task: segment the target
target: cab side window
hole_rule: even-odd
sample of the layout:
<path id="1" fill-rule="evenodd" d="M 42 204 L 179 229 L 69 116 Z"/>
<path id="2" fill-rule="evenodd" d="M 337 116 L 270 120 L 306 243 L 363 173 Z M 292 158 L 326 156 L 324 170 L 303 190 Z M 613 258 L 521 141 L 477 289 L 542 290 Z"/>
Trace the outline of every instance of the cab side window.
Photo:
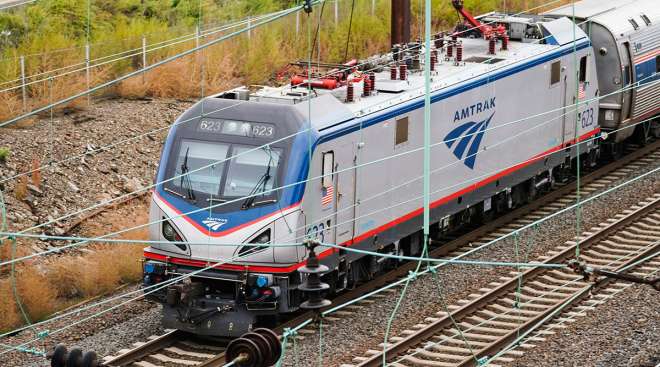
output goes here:
<path id="1" fill-rule="evenodd" d="M 334 169 L 334 151 L 323 152 L 322 159 L 322 180 L 321 178 L 322 186 L 325 188 L 332 186 Z"/>
<path id="2" fill-rule="evenodd" d="M 408 117 L 404 117 L 396 120 L 395 131 L 395 146 L 397 146 L 408 141 L 408 135 L 409 121 Z"/>
<path id="3" fill-rule="evenodd" d="M 579 71 L 579 81 L 584 83 L 587 79 L 587 56 L 583 56 L 580 60 Z"/>
<path id="4" fill-rule="evenodd" d="M 561 73 L 561 63 L 560 61 L 556 61 L 551 64 L 551 73 L 550 84 L 551 86 L 556 84 L 560 81 Z"/>

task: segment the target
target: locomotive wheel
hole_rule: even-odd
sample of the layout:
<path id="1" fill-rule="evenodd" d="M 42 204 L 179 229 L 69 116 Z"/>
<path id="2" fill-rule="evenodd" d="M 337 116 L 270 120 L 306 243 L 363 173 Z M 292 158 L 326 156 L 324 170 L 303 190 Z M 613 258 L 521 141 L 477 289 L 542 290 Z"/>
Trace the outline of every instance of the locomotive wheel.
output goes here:
<path id="1" fill-rule="evenodd" d="M 271 358 L 266 358 L 266 362 L 270 362 L 270 366 L 274 364 L 281 358 L 282 351 L 282 347 L 279 338 L 277 334 L 271 330 L 266 328 L 258 328 L 252 331 L 266 338 L 270 346 L 271 352 L 272 350 Z"/>
<path id="2" fill-rule="evenodd" d="M 252 332 L 245 333 L 241 337 L 252 341 L 256 344 L 261 352 L 264 360 L 263 365 L 265 366 L 269 366 L 275 363 L 275 361 L 271 361 L 274 355 L 273 350 L 269 341 L 267 338 L 260 334 Z"/>
<path id="3" fill-rule="evenodd" d="M 51 367 L 65 367 L 66 365 L 66 361 L 68 353 L 67 352 L 67 348 L 62 344 L 58 344 L 54 349 L 53 356 L 52 354 L 51 360 L 51 364 L 50 362 Z"/>
<path id="4" fill-rule="evenodd" d="M 93 351 L 88 351 L 83 355 L 82 362 L 82 367 L 97 367 L 99 366 L 98 362 L 98 358 L 97 354 Z"/>
<path id="5" fill-rule="evenodd" d="M 74 348 L 69 352 L 68 357 L 66 363 L 66 367 L 82 367 L 82 359 L 83 353 L 81 349 L 79 348 Z"/>
<path id="6" fill-rule="evenodd" d="M 230 342 L 226 351 L 226 362 L 228 363 L 235 362 L 235 366 L 246 367 L 259 367 L 264 366 L 264 357 L 256 343 L 251 340 L 243 338 L 239 338 Z"/>

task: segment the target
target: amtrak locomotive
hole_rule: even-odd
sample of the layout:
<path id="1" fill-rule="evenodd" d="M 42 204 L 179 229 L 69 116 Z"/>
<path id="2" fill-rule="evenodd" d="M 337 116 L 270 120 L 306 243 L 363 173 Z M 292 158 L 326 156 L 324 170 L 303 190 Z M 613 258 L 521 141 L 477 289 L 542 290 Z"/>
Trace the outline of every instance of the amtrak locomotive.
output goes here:
<path id="1" fill-rule="evenodd" d="M 436 36 L 431 51 L 416 43 L 395 46 L 390 54 L 339 66 L 315 63 L 311 79 L 305 74 L 293 76 L 290 85 L 282 87 L 241 87 L 204 98 L 180 116 L 170 131 L 163 150 L 152 199 L 150 237 L 160 243 L 144 249 L 144 283 L 149 286 L 195 271 L 194 275 L 150 295 L 163 304 L 164 326 L 206 335 L 235 337 L 282 314 L 297 311 L 306 297 L 298 288 L 307 251 L 300 243 L 307 239 L 384 253 L 418 255 L 422 247 L 422 194 L 424 67 L 432 68 L 431 203 L 432 237 L 475 220 L 485 220 L 526 201 L 569 174 L 579 150 L 586 164 L 595 163 L 603 151 L 616 154 L 622 142 L 631 138 L 644 140 L 658 132 L 657 119 L 623 130 L 660 112 L 658 73 L 660 54 L 660 9 L 654 0 L 584 1 L 577 3 L 575 23 L 570 19 L 572 8 L 559 8 L 542 15 L 509 15 L 493 13 L 472 19 L 456 0 L 454 4 L 467 21 L 457 29 L 475 28 L 468 32 Z M 327 247 L 317 248 L 321 262 L 331 269 L 323 278 L 336 293 L 397 264 L 390 260 Z M 422 63 L 424 52 L 431 52 L 432 65 Z"/>

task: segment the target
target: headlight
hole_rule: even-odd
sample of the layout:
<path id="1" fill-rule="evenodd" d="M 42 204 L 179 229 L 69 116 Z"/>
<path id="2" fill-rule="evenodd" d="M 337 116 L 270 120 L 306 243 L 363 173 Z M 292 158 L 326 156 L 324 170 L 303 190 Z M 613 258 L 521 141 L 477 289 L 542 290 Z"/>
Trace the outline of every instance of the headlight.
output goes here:
<path id="1" fill-rule="evenodd" d="M 271 234 L 270 230 L 268 230 L 264 232 L 251 241 L 251 243 L 257 243 L 261 244 L 265 243 L 269 243 L 271 239 L 270 234 Z"/>
<path id="2" fill-rule="evenodd" d="M 265 244 L 270 243 L 271 239 L 271 230 L 267 229 L 252 239 L 249 243 L 252 244 Z M 246 254 L 250 255 L 264 250 L 268 248 L 268 246 L 243 245 L 239 251 L 238 255 L 241 256 Z"/>
<path id="3" fill-rule="evenodd" d="M 178 233 L 170 222 L 163 217 L 164 221 L 162 223 L 162 234 L 165 239 L 172 242 L 183 242 L 182 237 Z M 179 244 L 174 244 L 183 251 L 187 250 L 187 245 L 178 243 Z"/>

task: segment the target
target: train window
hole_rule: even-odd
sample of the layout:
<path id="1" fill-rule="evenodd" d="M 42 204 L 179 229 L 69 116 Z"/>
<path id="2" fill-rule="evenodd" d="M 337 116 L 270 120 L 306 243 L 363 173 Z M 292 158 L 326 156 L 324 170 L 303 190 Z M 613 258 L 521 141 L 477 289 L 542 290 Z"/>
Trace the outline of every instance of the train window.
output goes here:
<path id="1" fill-rule="evenodd" d="M 660 55 L 659 55 L 657 56 L 656 57 L 655 61 L 656 67 L 656 73 L 660 73 Z"/>
<path id="2" fill-rule="evenodd" d="M 332 186 L 333 179 L 332 174 L 334 171 L 334 154 L 333 150 L 328 152 L 324 152 L 322 156 L 322 186 L 326 188 Z"/>
<path id="3" fill-rule="evenodd" d="M 408 117 L 403 117 L 403 118 L 396 120 L 395 143 L 395 145 L 398 145 L 404 143 L 408 141 L 408 128 L 409 122 Z"/>
<path id="4" fill-rule="evenodd" d="M 553 85 L 559 82 L 560 81 L 561 67 L 561 61 L 557 61 L 552 63 L 551 68 L 551 79 L 550 84 Z"/>
<path id="5" fill-rule="evenodd" d="M 583 56 L 580 60 L 579 73 L 579 81 L 584 83 L 587 79 L 587 56 Z"/>
<path id="6" fill-rule="evenodd" d="M 630 18 L 629 21 L 635 30 L 637 30 L 639 27 L 638 23 L 632 18 Z"/>

